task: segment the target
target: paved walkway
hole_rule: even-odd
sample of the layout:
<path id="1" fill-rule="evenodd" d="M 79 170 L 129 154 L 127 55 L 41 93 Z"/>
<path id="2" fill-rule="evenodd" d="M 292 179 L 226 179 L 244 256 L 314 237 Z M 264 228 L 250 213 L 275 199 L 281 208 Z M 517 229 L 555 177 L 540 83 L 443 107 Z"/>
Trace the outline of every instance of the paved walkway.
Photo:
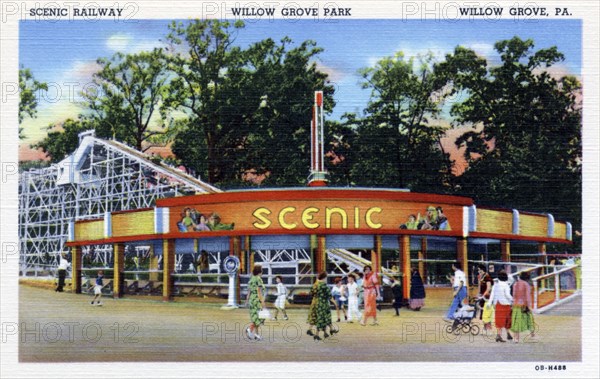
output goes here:
<path id="1" fill-rule="evenodd" d="M 318 343 L 305 334 L 307 308 L 289 310 L 290 320 L 285 322 L 268 322 L 262 327 L 263 342 L 247 341 L 243 332 L 249 320 L 247 309 L 222 310 L 216 304 L 186 303 L 167 303 L 145 300 L 120 299 L 116 300 L 104 298 L 102 307 L 90 305 L 91 296 L 57 292 L 20 285 L 20 305 L 21 339 L 19 347 L 20 362 L 189 361 L 371 361 L 409 362 L 424 361 L 516 361 L 551 362 L 580 361 L 582 356 L 581 339 L 581 316 L 574 314 L 536 315 L 536 321 L 539 327 L 537 340 L 525 340 L 518 344 L 494 342 L 493 336 L 461 334 L 457 336 L 445 332 L 446 323 L 440 320 L 446 309 L 440 307 L 425 307 L 420 313 L 402 309 L 400 317 L 395 317 L 393 309 L 384 309 L 380 316 L 380 325 L 363 327 L 356 323 L 339 323 L 340 332 L 333 338 Z"/>

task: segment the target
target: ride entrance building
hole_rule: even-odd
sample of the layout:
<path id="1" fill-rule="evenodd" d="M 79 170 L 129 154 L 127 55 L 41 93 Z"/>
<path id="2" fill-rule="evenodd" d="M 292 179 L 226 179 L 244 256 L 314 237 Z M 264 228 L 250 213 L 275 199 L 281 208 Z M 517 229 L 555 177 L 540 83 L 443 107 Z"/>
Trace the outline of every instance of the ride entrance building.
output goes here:
<path id="1" fill-rule="evenodd" d="M 580 291 L 578 266 L 548 268 L 549 246 L 563 246 L 572 242 L 572 228 L 570 222 L 555 220 L 551 214 L 535 214 L 520 210 L 480 207 L 467 197 L 412 192 L 400 189 L 354 188 L 329 188 L 324 167 L 322 94 L 317 92 L 313 109 L 311 171 L 307 187 L 278 189 L 223 191 L 144 155 L 119 142 L 102 140 L 89 133 L 81 134 L 79 148 L 64 161 L 37 175 L 24 173 L 21 179 L 21 210 L 22 276 L 32 275 L 32 268 L 41 265 L 43 255 L 54 257 L 68 249 L 72 265 L 72 291 L 79 293 L 90 289 L 97 270 L 104 270 L 111 283 L 104 290 L 116 298 L 127 296 L 156 296 L 166 300 L 182 300 L 209 295 L 227 295 L 227 276 L 222 264 L 227 256 L 236 256 L 241 264 L 238 274 L 242 296 L 254 263 L 263 265 L 267 285 L 274 286 L 276 275 L 281 275 L 297 302 L 301 302 L 320 271 L 342 276 L 371 264 L 385 282 L 390 278 L 401 279 L 404 299 L 410 296 L 410 267 L 417 267 L 427 286 L 444 286 L 451 262 L 459 260 L 471 286 L 476 284 L 476 264 L 481 261 L 494 270 L 505 269 L 513 274 L 526 270 L 534 273 L 535 307 L 538 311 Z M 569 285 L 563 285 L 567 278 L 573 278 Z"/>

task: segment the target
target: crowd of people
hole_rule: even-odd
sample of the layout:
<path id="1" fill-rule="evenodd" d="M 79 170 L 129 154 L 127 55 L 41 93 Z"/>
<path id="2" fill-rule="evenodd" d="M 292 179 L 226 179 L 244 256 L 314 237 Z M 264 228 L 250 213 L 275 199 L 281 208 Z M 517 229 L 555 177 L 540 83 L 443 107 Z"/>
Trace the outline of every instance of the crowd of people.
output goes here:
<path id="1" fill-rule="evenodd" d="M 208 231 L 233 230 L 235 225 L 234 223 L 228 224 L 221 222 L 221 218 L 219 214 L 215 212 L 213 212 L 208 215 L 198 212 L 195 208 L 186 207 L 182 212 L 181 219 L 177 224 L 179 232 Z"/>
<path id="2" fill-rule="evenodd" d="M 435 206 L 428 206 L 424 215 L 422 217 L 420 213 L 416 214 L 410 214 L 406 222 L 400 225 L 400 229 L 415 230 L 451 230 L 449 222 L 441 206 L 433 207 Z"/>
<path id="3" fill-rule="evenodd" d="M 332 311 L 333 306 L 338 322 L 344 321 L 350 323 L 357 322 L 363 326 L 375 326 L 379 325 L 377 315 L 381 309 L 378 303 L 383 300 L 381 285 L 378 274 L 367 264 L 361 272 L 351 272 L 347 276 L 334 278 L 332 287 L 327 284 L 328 273 L 324 271 L 319 273 L 310 291 L 311 299 L 307 320 L 309 327 L 306 333 L 316 340 L 322 340 L 340 331 L 333 322 Z M 263 268 L 259 265 L 255 265 L 248 286 L 248 294 L 246 298 L 246 304 L 249 310 L 251 324 L 245 332 L 250 340 L 262 340 L 257 328 L 269 317 L 272 321 L 276 321 L 280 312 L 284 320 L 288 320 L 286 309 L 288 291 L 283 282 L 282 276 L 276 276 L 277 287 L 273 315 L 267 310 L 265 302 L 267 291 L 261 277 Z M 419 311 L 424 305 L 425 291 L 422 280 L 417 269 L 413 268 L 411 272 L 411 287 L 409 303 L 409 307 L 415 311 Z M 393 278 L 389 278 L 393 297 L 393 306 L 398 317 L 403 302 L 401 283 Z"/>
<path id="4" fill-rule="evenodd" d="M 337 318 L 337 322 L 341 322 L 342 316 L 347 323 L 359 322 L 363 327 L 371 320 L 370 325 L 375 326 L 379 325 L 377 315 L 381 309 L 377 303 L 383 299 L 380 279 L 371 266 L 365 265 L 362 272 L 351 272 L 347 276 L 334 278 L 331 288 L 327 282 L 328 272 L 319 272 L 310 292 L 312 298 L 307 319 L 309 326 L 307 333 L 316 340 L 325 339 L 339 331 L 334 324 L 331 309 L 333 304 Z M 528 271 L 522 271 L 516 280 L 509 284 L 509 275 L 501 269 L 493 280 L 485 264 L 478 264 L 477 269 L 478 294 L 476 302 L 480 311 L 479 316 L 486 331 L 492 330 L 492 320 L 496 329 L 496 342 L 512 341 L 519 344 L 522 332 L 529 332 L 529 337 L 535 337 L 535 324 L 532 312 L 533 308 L 533 298 L 532 287 L 529 283 L 530 275 Z M 288 301 L 288 291 L 280 275 L 275 277 L 277 288 L 274 313 L 272 317 L 265 315 L 267 290 L 262 278 L 262 267 L 255 264 L 248 285 L 248 293 L 246 300 L 251 322 L 246 331 L 248 338 L 255 340 L 262 340 L 258 330 L 268 316 L 274 322 L 282 314 L 284 320 L 288 320 L 286 305 Z M 425 288 L 417 267 L 412 267 L 410 275 L 410 297 L 405 305 L 400 281 L 392 277 L 388 278 L 393 298 L 392 305 L 397 317 L 403 304 L 418 312 L 425 304 Z M 471 307 L 464 302 L 468 295 L 468 283 L 460 261 L 456 261 L 451 266 L 453 273 L 448 278 L 452 284 L 452 301 L 444 317 L 445 321 L 454 322 L 460 315 L 462 310 Z M 70 265 L 65 255 L 61 253 L 56 291 L 63 292 L 66 272 Z M 101 305 L 102 290 L 104 286 L 103 270 L 99 270 L 95 281 L 94 296 L 90 304 Z M 198 257 L 198 273 L 208 272 L 208 253 L 202 250 Z"/>
<path id="5" fill-rule="evenodd" d="M 327 285 L 328 272 L 319 272 L 310 292 L 312 297 L 307 319 L 308 327 L 307 334 L 317 340 L 322 340 L 338 332 L 333 320 L 332 305 L 337 317 L 337 322 L 341 322 L 342 318 L 349 323 L 357 321 L 363 326 L 369 324 L 373 326 L 379 325 L 377 316 L 380 309 L 377 302 L 382 300 L 381 283 L 377 274 L 367 264 L 361 273 L 353 272 L 344 277 L 335 277 L 332 286 Z M 479 318 L 483 320 L 485 330 L 491 330 L 493 320 L 496 328 L 496 342 L 512 341 L 519 344 L 522 333 L 529 332 L 529 338 L 535 337 L 535 326 L 532 310 L 532 288 L 529 282 L 530 277 L 528 271 L 523 271 L 515 282 L 509 285 L 509 277 L 505 270 L 499 271 L 496 279 L 492 279 L 485 265 L 479 264 L 478 269 L 479 293 L 477 299 L 480 311 Z M 259 326 L 265 321 L 259 314 L 265 307 L 266 289 L 260 277 L 263 269 L 257 265 L 253 271 L 253 275 L 248 285 L 247 303 L 249 307 L 251 324 L 246 333 L 250 339 L 261 340 L 257 331 Z M 466 304 L 468 282 L 465 274 L 461 269 L 461 262 L 452 263 L 453 276 L 449 278 L 453 286 L 452 302 L 445 316 L 445 321 L 453 321 L 461 315 L 463 310 L 471 307 Z M 422 280 L 417 269 L 412 267 L 410 297 L 408 305 L 411 310 L 418 311 L 424 306 L 425 292 Z M 288 293 L 281 276 L 277 276 L 277 299 L 275 303 L 275 314 L 271 320 L 276 320 L 279 313 L 287 320 L 286 306 Z M 397 317 L 403 304 L 402 288 L 399 281 L 390 278 L 390 286 L 393 297 L 392 305 Z"/>
<path id="6" fill-rule="evenodd" d="M 530 339 L 535 337 L 535 325 L 532 312 L 533 298 L 532 287 L 529 283 L 530 275 L 528 271 L 522 271 L 514 283 L 509 284 L 509 276 L 505 270 L 498 271 L 495 281 L 491 276 L 484 264 L 478 264 L 478 279 L 479 291 L 477 300 L 480 310 L 479 318 L 483 321 L 484 330 L 491 330 L 493 320 L 496 328 L 496 342 L 504 343 L 508 340 L 519 344 L 521 333 L 528 331 Z M 445 321 L 453 321 L 459 316 L 461 308 L 469 306 L 464 304 L 467 284 L 465 275 L 461 268 L 460 262 L 456 262 L 452 265 L 453 275 L 451 279 L 453 284 L 453 298 L 445 317 Z"/>

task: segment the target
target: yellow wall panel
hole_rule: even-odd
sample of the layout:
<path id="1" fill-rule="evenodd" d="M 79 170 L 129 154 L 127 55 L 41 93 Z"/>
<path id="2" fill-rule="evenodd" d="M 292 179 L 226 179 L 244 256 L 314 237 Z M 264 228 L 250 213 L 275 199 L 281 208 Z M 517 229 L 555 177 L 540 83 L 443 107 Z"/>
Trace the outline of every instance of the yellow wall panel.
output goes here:
<path id="1" fill-rule="evenodd" d="M 566 239 L 567 238 L 566 233 L 566 224 L 564 223 L 555 223 L 554 228 L 554 238 Z"/>
<path id="2" fill-rule="evenodd" d="M 532 215 L 520 214 L 520 235 L 526 236 L 545 237 L 547 236 L 547 231 L 548 220 L 547 216 L 541 215 Z"/>
<path id="3" fill-rule="evenodd" d="M 513 219 L 512 211 L 502 211 L 486 209 L 477 208 L 477 232 L 488 233 L 508 234 L 512 234 L 512 217 Z"/>
<path id="4" fill-rule="evenodd" d="M 93 221 L 77 222 L 75 225 L 75 239 L 76 241 L 100 239 L 104 238 L 104 220 L 99 220 L 97 221 Z"/>
<path id="5" fill-rule="evenodd" d="M 149 234 L 154 234 L 154 210 L 146 210 L 148 211 L 131 212 L 115 214 L 112 215 L 112 236 L 116 237 Z"/>

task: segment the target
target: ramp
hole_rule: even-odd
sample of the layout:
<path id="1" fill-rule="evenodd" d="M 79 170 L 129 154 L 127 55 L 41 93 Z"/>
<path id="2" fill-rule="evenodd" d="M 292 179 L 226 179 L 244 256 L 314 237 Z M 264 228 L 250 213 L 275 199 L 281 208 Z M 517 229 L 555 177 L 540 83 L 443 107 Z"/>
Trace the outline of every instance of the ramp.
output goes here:
<path id="1" fill-rule="evenodd" d="M 329 259 L 331 261 L 337 266 L 339 270 L 346 274 L 355 270 L 361 271 L 361 273 L 366 265 L 371 265 L 371 261 L 357 255 L 347 250 L 343 249 L 329 249 L 326 251 Z M 393 277 L 394 273 L 390 270 L 386 268 L 382 267 L 382 275 L 384 283 L 389 284 L 389 278 Z M 342 269 L 341 264 L 344 263 L 348 268 L 348 270 Z"/>
<path id="2" fill-rule="evenodd" d="M 122 143 L 115 140 L 105 140 L 94 138 L 94 142 L 110 146 L 119 150 L 124 154 L 150 168 L 155 171 L 179 181 L 183 184 L 196 189 L 197 192 L 202 193 L 218 193 L 223 191 L 190 175 L 167 165 L 161 162 L 153 162 L 144 154 Z"/>

